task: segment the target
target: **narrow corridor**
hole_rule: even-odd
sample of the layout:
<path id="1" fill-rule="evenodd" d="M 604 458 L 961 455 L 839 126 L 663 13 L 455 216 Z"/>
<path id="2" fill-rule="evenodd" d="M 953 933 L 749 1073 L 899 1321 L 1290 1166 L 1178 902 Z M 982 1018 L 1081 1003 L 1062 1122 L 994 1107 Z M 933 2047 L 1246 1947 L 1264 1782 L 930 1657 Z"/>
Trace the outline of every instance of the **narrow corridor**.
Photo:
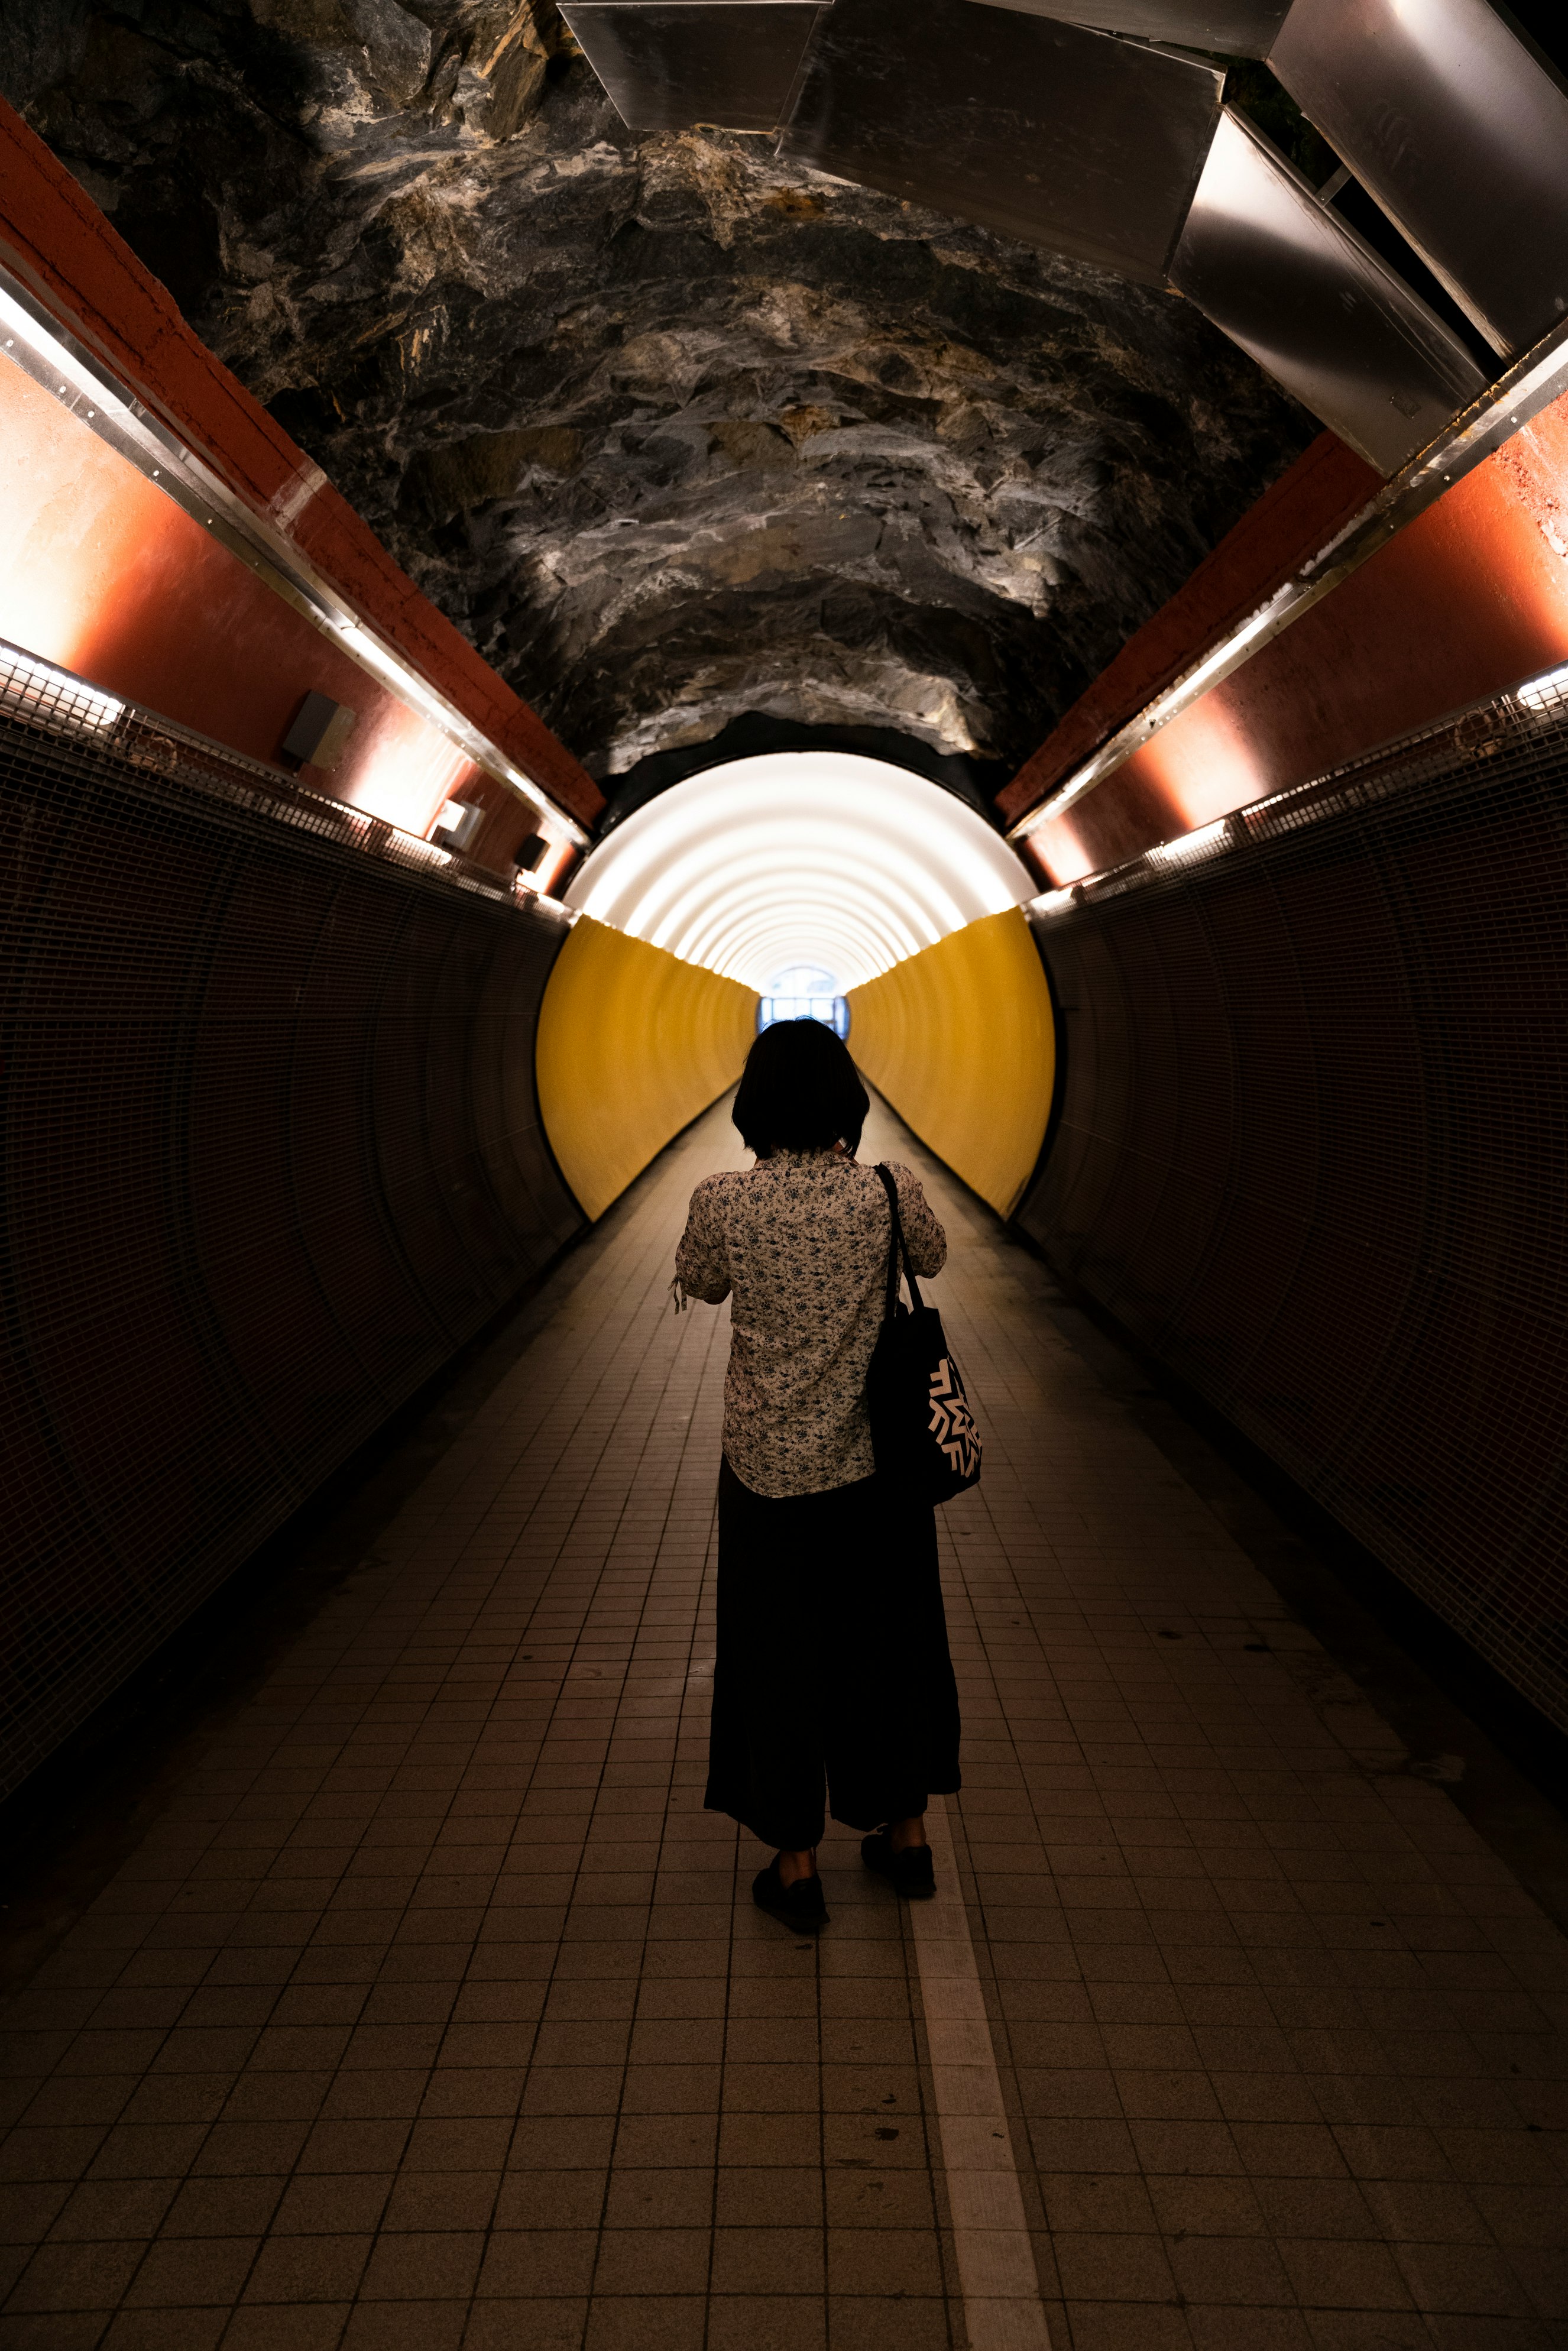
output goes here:
<path id="1" fill-rule="evenodd" d="M 864 1148 L 919 1165 L 954 1244 L 942 1303 L 988 1442 L 984 1483 L 943 1514 L 949 1612 L 966 1719 L 965 1792 L 946 1805 L 991 2043 L 932 2071 L 935 1975 L 911 1919 L 836 1829 L 822 1854 L 831 1927 L 812 1949 L 751 1908 L 752 1842 L 702 1809 L 713 1522 L 727 1316 L 669 1311 L 670 1259 L 692 1184 L 741 1156 L 723 1104 L 675 1144 L 554 1277 L 536 1338 L 356 1574 L 229 1727 L 8 2017 L 5 2351 L 934 2351 L 1049 2341 L 1059 2351 L 1530 2351 L 1568 2344 L 1568 2273 L 1563 2262 L 1568 1975 L 1563 1939 L 1368 1706 L 1040 1310 L 1048 1276 L 879 1109 Z M 993 2053 L 1041 2297 L 987 2281 L 988 2214 L 963 2176 L 963 2101 Z"/>

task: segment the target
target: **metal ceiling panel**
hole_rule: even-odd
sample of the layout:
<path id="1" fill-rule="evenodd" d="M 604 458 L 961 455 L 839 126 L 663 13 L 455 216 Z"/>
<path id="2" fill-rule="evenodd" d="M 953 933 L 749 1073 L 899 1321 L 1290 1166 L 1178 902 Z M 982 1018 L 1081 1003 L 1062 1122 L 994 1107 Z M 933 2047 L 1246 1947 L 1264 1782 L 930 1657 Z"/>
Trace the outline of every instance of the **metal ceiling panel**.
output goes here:
<path id="1" fill-rule="evenodd" d="M 1395 473 L 1483 387 L 1483 377 L 1465 348 L 1244 118 L 1225 110 L 1169 274 L 1171 282 L 1326 424 L 1386 475 Z"/>
<path id="2" fill-rule="evenodd" d="M 1051 19 L 954 0 L 837 0 L 812 34 L 780 153 L 1148 282 L 1162 282 L 1219 113 L 1223 75 L 1209 65 Z"/>
<path id="3" fill-rule="evenodd" d="M 1291 0 L 976 0 L 979 4 L 1152 40 L 1217 51 L 1236 57 L 1265 57 L 1284 19 Z"/>
<path id="4" fill-rule="evenodd" d="M 773 131 L 785 110 L 804 47 L 821 9 L 815 0 L 563 0 L 561 13 L 626 125 L 635 132 L 685 130 L 705 122 L 736 130 Z"/>
<path id="5" fill-rule="evenodd" d="M 1285 88 L 1500 353 L 1526 350 L 1568 309 L 1568 93 L 1483 0 L 1295 0 L 1269 59 Z"/>

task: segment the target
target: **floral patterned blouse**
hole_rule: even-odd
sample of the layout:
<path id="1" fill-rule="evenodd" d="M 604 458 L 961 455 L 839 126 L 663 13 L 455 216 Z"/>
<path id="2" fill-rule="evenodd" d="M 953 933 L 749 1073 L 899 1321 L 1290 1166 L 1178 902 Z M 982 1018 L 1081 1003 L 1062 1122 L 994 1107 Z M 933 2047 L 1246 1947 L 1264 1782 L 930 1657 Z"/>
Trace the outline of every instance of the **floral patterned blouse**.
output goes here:
<path id="1" fill-rule="evenodd" d="M 715 1175 L 696 1186 L 675 1262 L 678 1290 L 716 1306 L 733 1292 L 732 1341 L 726 1384 L 723 1451 L 736 1475 L 757 1494 L 778 1499 L 830 1489 L 872 1475 L 873 1464 L 865 1393 L 867 1370 L 883 1314 L 890 1225 L 886 1193 L 876 1171 L 835 1152 L 779 1152 L 746 1171 Z M 911 1264 L 919 1277 L 939 1272 L 947 1253 L 945 1234 L 910 1169 L 891 1162 Z"/>

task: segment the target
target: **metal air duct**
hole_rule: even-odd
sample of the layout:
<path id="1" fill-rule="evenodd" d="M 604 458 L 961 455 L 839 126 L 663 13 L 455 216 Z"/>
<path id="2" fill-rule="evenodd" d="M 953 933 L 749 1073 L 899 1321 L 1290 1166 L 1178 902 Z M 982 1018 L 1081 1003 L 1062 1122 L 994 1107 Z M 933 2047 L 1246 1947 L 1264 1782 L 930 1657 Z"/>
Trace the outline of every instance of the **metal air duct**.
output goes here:
<path id="1" fill-rule="evenodd" d="M 1170 282 L 1346 442 L 1385 475 L 1393 474 L 1447 423 L 1454 412 L 1482 390 L 1483 377 L 1463 345 L 1328 205 L 1244 116 L 1225 110 L 1172 265 Z"/>
<path id="2" fill-rule="evenodd" d="M 814 0 L 563 0 L 561 14 L 627 126 L 636 132 L 679 131 L 707 123 L 733 130 L 769 131 L 776 128 L 788 101 L 803 48 L 821 9 Z"/>

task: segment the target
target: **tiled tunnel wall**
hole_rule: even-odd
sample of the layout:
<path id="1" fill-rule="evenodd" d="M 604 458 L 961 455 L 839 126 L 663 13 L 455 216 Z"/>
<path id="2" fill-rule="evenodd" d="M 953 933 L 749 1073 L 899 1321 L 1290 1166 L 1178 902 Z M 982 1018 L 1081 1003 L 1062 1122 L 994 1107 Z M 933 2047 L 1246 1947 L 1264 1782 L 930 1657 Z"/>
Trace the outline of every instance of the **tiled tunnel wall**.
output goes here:
<path id="1" fill-rule="evenodd" d="M 261 772 L 152 727 L 29 708 L 0 683 L 0 833 L 12 882 L 0 907 L 4 1140 L 0 1176 L 0 1448 L 7 1468 L 0 1561 L 0 1792 L 15 1785 L 582 1223 L 539 1129 L 532 1039 L 563 918 L 512 901 L 351 813 L 288 804 Z M 1558 1723 L 1568 1724 L 1568 1448 L 1555 1405 L 1568 1378 L 1568 980 L 1559 946 L 1568 873 L 1568 706 L 1509 700 L 1235 818 L 1211 855 L 1161 854 L 1087 887 L 1072 911 L 1036 919 L 1057 998 L 1065 1061 L 1059 1130 L 1020 1218 L 1058 1262 L 1270 1453 Z"/>
<path id="2" fill-rule="evenodd" d="M 534 1023 L 565 921 L 468 881 L 379 825 L 270 790 L 261 771 L 122 719 L 99 732 L 94 709 L 43 711 L 0 693 L 0 831 L 10 883 L 0 910 L 5 1122 L 0 1191 L 0 1454 L 7 1463 L 0 1563 L 0 1793 L 18 1782 L 582 1224 L 541 1134 L 534 1086 Z"/>
<path id="3" fill-rule="evenodd" d="M 1088 886 L 1073 909 L 1037 916 L 1066 1052 L 1059 1128 L 1020 1220 L 1052 1259 L 1278 1462 L 1560 1726 L 1568 1720 L 1568 980 L 1561 924 L 1568 886 L 1568 703 L 1546 695 L 1532 708 L 1512 696 L 1234 818 L 1210 854 L 1160 853 Z"/>

